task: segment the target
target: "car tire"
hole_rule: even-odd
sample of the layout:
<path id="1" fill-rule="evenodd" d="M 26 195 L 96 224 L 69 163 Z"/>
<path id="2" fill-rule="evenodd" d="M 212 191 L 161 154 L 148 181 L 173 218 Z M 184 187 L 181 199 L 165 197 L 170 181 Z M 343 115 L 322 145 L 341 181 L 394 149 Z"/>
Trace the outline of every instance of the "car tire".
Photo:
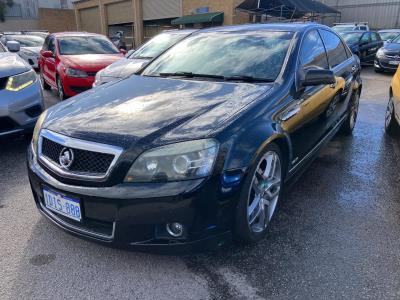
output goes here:
<path id="1" fill-rule="evenodd" d="M 359 105 L 360 96 L 360 92 L 358 90 L 351 98 L 348 109 L 348 115 L 341 127 L 341 132 L 346 135 L 351 135 L 355 127 L 358 115 Z"/>
<path id="2" fill-rule="evenodd" d="M 392 136 L 396 136 L 399 135 L 400 131 L 400 127 L 395 117 L 395 113 L 393 99 L 394 98 L 390 97 L 387 107 L 385 118 L 385 131 L 388 135 Z"/>
<path id="3" fill-rule="evenodd" d="M 236 210 L 234 230 L 234 240 L 243 244 L 252 244 L 261 240 L 267 234 L 268 226 L 272 218 L 281 197 L 284 179 L 285 161 L 281 150 L 275 143 L 271 143 L 265 149 L 257 158 L 247 174 Z"/>
<path id="4" fill-rule="evenodd" d="M 56 80 L 57 84 L 57 91 L 60 101 L 62 101 L 68 98 L 65 94 L 62 82 L 60 76 L 57 76 Z"/>
<path id="5" fill-rule="evenodd" d="M 51 88 L 52 87 L 48 84 L 46 82 L 43 75 L 42 71 L 40 71 L 40 77 L 41 85 L 44 90 L 50 90 Z"/>

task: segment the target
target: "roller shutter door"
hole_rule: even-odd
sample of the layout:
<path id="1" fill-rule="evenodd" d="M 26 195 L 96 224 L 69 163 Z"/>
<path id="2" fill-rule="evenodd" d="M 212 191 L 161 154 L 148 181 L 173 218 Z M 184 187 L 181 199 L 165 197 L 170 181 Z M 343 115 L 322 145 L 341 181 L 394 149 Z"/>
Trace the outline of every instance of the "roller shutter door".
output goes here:
<path id="1" fill-rule="evenodd" d="M 108 25 L 111 25 L 127 23 L 132 23 L 134 18 L 133 13 L 132 2 L 130 1 L 121 1 L 123 2 L 119 2 L 106 5 L 106 12 Z"/>
<path id="2" fill-rule="evenodd" d="M 143 20 L 152 20 L 168 18 L 175 18 L 181 16 L 181 0 L 143 0 Z"/>
<path id="3" fill-rule="evenodd" d="M 84 31 L 96 33 L 101 33 L 101 27 L 99 9 L 98 7 L 93 7 L 91 8 L 83 9 L 79 10 L 81 26 L 81 30 Z"/>

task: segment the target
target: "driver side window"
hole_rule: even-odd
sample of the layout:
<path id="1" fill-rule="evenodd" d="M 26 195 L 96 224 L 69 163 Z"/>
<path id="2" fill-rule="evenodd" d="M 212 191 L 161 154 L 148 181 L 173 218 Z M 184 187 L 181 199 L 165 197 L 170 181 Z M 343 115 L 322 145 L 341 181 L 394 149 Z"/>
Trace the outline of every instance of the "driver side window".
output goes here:
<path id="1" fill-rule="evenodd" d="M 311 30 L 313 31 L 308 32 L 304 38 L 302 44 L 300 52 L 300 61 L 303 68 L 311 67 L 314 66 L 319 67 L 325 69 L 329 69 L 329 67 L 326 52 L 321 38 L 319 34 L 316 30 Z"/>

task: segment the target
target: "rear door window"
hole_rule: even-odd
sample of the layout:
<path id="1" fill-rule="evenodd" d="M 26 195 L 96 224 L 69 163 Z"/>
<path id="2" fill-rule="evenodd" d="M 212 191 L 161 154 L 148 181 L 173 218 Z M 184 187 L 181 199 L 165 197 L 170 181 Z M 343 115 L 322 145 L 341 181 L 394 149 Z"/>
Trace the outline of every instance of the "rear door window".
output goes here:
<path id="1" fill-rule="evenodd" d="M 300 59 L 301 65 L 305 68 L 309 67 L 314 66 L 320 67 L 325 69 L 329 69 L 329 67 L 324 45 L 320 36 L 316 29 L 308 32 L 304 38 L 302 44 L 300 52 Z"/>
<path id="2" fill-rule="evenodd" d="M 347 60 L 348 57 L 344 46 L 340 38 L 335 34 L 329 31 L 325 30 L 321 30 L 321 35 L 327 51 L 329 63 L 332 68 L 336 67 L 337 66 L 343 62 Z"/>

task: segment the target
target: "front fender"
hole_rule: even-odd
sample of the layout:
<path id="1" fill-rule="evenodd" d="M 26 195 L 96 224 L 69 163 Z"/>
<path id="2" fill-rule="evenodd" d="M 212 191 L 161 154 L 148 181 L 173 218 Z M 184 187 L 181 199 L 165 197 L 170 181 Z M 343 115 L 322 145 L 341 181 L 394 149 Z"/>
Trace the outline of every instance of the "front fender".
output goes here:
<path id="1" fill-rule="evenodd" d="M 257 157 L 265 148 L 268 144 L 274 141 L 278 142 L 279 146 L 286 148 L 281 150 L 288 155 L 288 161 L 291 161 L 291 143 L 288 136 L 281 128 L 278 124 L 271 122 L 264 122 L 253 126 L 247 126 L 232 136 L 226 145 L 227 152 L 224 165 L 224 171 L 235 170 L 240 169 L 245 170 L 252 165 Z"/>

